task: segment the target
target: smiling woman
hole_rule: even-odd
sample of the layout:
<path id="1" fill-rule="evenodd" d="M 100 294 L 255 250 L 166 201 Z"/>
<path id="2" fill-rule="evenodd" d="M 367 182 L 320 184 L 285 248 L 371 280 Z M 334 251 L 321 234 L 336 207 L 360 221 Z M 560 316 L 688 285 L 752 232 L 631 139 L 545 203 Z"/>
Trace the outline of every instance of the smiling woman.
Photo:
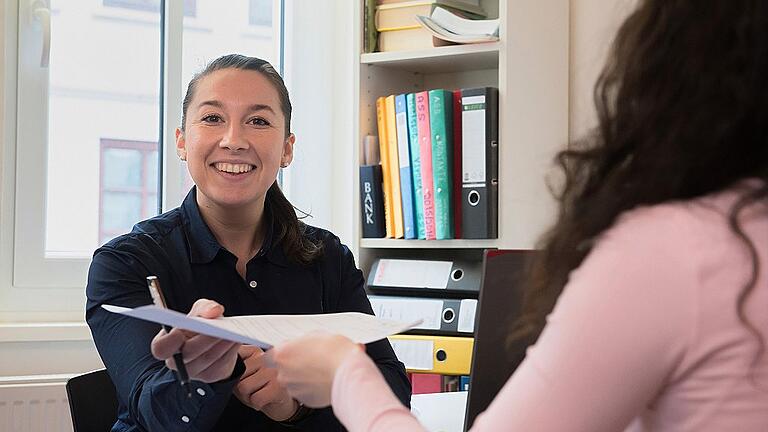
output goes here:
<path id="1" fill-rule="evenodd" d="M 268 195 L 274 207 L 290 208 L 279 218 L 280 232 L 292 231 L 295 238 L 300 238 L 295 231 L 299 228 L 295 214 L 276 184 L 277 171 L 292 161 L 295 137 L 290 131 L 290 103 L 281 79 L 275 83 L 267 77 L 280 77 L 268 63 L 261 60 L 238 56 L 225 56 L 217 60 L 191 81 L 184 101 L 182 125 L 176 132 L 177 151 L 181 159 L 187 161 L 190 174 L 197 187 L 197 202 L 204 219 L 211 225 L 215 236 L 224 246 L 238 257 L 237 271 L 245 278 L 245 264 L 252 254 L 260 248 L 264 237 L 263 217 L 265 200 Z M 255 235 L 244 235 L 234 226 L 242 226 L 249 232 L 251 227 L 256 227 Z M 319 249 L 310 245 L 302 258 L 311 258 Z"/>
<path id="2" fill-rule="evenodd" d="M 137 224 L 132 231 L 111 241 L 96 252 L 89 272 L 87 318 L 97 347 L 120 396 L 119 415 L 114 430 L 266 430 L 290 429 L 297 423 L 310 430 L 343 430 L 330 409 L 313 411 L 300 405 L 276 382 L 276 371 L 263 365 L 262 350 L 174 330 L 166 334 L 155 325 L 108 313 L 100 307 L 103 303 L 134 307 L 152 303 L 145 281 L 150 274 L 162 279 L 168 307 L 211 319 L 225 312 L 204 299 L 211 299 L 224 306 L 228 315 L 269 314 L 298 314 L 355 311 L 373 314 L 364 291 L 364 279 L 351 253 L 333 233 L 301 223 L 276 182 L 277 172 L 292 161 L 295 137 L 290 131 L 291 105 L 283 80 L 266 60 L 230 54 L 214 61 L 191 80 L 184 100 L 182 125 L 176 131 L 177 150 L 195 183 L 180 208 Z M 403 366 L 396 358 L 387 340 L 367 345 L 367 351 L 403 404 L 409 404 L 410 388 Z M 195 390 L 191 401 L 182 387 L 175 384 L 171 362 L 162 363 L 176 352 L 182 353 Z"/>

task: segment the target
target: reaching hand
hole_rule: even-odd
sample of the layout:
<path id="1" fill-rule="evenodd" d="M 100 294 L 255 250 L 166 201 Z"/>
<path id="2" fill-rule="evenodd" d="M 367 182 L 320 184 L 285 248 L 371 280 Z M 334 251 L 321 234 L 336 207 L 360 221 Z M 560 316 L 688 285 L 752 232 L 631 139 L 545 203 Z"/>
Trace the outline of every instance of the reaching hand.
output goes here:
<path id="1" fill-rule="evenodd" d="M 178 352 L 182 353 L 187 371 L 191 379 L 209 383 L 227 379 L 232 375 L 237 358 L 238 349 L 240 344 L 175 328 L 166 333 L 163 329 L 155 336 L 151 344 L 151 350 L 154 357 L 160 360 L 164 360 L 167 368 L 176 370 L 173 355 Z M 224 307 L 216 302 L 205 299 L 201 299 L 196 301 L 188 315 L 207 318 L 217 318 L 223 315 Z"/>
<path id="2" fill-rule="evenodd" d="M 325 334 L 313 334 L 282 345 L 272 350 L 271 361 L 277 368 L 277 381 L 285 387 L 290 395 L 307 406 L 315 408 L 325 407 L 331 405 L 331 393 L 333 381 L 337 370 L 347 355 L 354 351 L 363 349 L 362 345 L 356 344 L 344 336 Z"/>
<path id="3" fill-rule="evenodd" d="M 245 345 L 240 348 L 239 353 L 245 364 L 246 370 L 234 390 L 235 396 L 244 404 L 254 409 L 261 411 L 273 420 L 282 421 L 291 417 L 296 411 L 299 405 L 277 381 L 277 370 L 266 365 L 264 352 L 256 346 Z"/>

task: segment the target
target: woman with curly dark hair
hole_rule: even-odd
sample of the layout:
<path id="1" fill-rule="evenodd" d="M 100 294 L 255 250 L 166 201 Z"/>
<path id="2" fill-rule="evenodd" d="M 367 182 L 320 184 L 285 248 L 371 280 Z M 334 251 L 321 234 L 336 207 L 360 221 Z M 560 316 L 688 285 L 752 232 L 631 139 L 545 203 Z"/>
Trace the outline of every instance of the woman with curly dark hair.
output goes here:
<path id="1" fill-rule="evenodd" d="M 608 62 L 594 87 L 599 124 L 594 133 L 557 155 L 565 176 L 557 222 L 541 240 L 539 260 L 532 269 L 523 314 L 510 331 L 512 341 L 535 341 L 525 359 L 485 413 L 476 420 L 473 430 L 598 431 L 637 430 L 670 431 L 765 431 L 768 426 L 768 358 L 765 339 L 768 332 L 768 126 L 768 2 L 761 0 L 644 0 L 624 22 L 616 36 Z M 351 430 L 420 430 L 420 426 L 394 398 L 369 359 L 354 344 L 339 336 L 324 336 L 288 344 L 274 350 L 279 380 L 295 398 L 315 407 L 332 404 L 337 417 Z M 331 351 L 320 362 L 314 353 Z"/>

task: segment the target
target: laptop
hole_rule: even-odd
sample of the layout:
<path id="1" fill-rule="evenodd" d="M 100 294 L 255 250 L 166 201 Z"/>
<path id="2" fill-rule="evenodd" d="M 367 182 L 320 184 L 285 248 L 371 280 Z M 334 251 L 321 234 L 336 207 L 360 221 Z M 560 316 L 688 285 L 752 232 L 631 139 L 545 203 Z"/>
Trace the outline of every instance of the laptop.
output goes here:
<path id="1" fill-rule="evenodd" d="M 475 339 L 473 351 L 470 383 L 465 418 L 464 429 L 468 430 L 474 422 L 477 415 L 485 411 L 491 402 L 523 359 L 528 343 L 519 341 L 507 350 L 507 337 L 513 321 L 520 315 L 526 267 L 535 252 L 528 250 L 485 250 L 483 258 L 483 267 L 480 293 L 475 325 Z"/>

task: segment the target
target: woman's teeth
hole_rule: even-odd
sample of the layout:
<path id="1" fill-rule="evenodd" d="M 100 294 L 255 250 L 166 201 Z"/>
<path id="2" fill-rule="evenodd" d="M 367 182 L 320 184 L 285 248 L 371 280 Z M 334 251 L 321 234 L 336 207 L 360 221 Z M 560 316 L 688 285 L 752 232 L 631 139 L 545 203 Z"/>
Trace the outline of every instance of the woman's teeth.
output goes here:
<path id="1" fill-rule="evenodd" d="M 213 164 L 217 170 L 224 172 L 237 174 L 240 173 L 245 173 L 250 171 L 254 168 L 253 165 L 247 164 L 218 163 Z"/>

